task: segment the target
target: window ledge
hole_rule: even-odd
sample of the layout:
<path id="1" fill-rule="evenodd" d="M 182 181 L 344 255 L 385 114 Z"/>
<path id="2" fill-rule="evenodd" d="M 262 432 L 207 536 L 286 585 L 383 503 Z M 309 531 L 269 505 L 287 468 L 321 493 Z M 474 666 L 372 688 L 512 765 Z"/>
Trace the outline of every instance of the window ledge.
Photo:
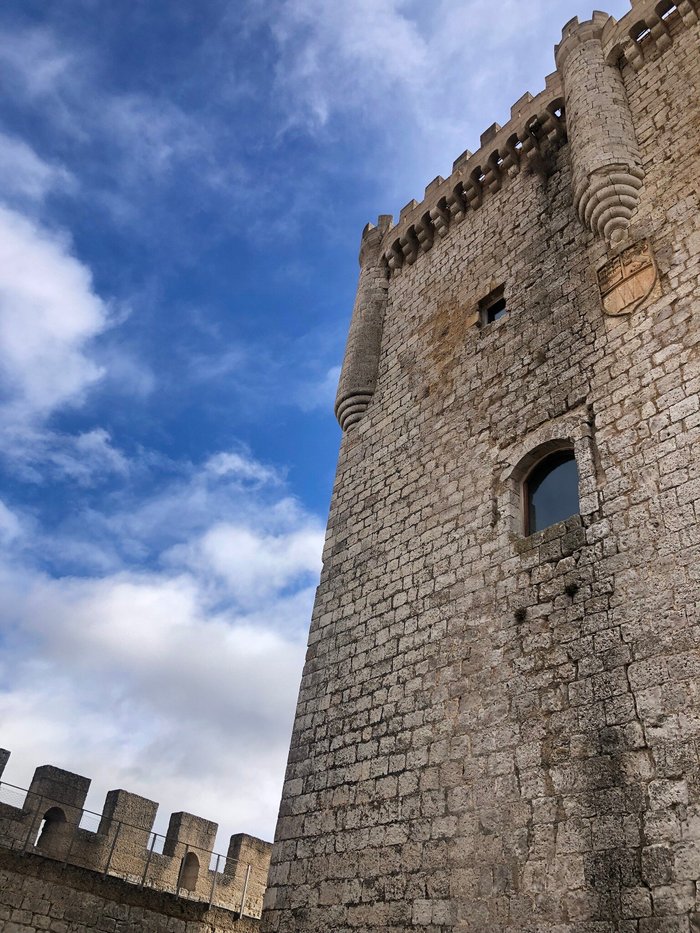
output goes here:
<path id="1" fill-rule="evenodd" d="M 577 514 L 527 536 L 519 535 L 512 536 L 514 546 L 517 553 L 523 554 L 561 539 L 566 539 L 566 548 L 562 542 L 562 550 L 569 554 L 578 549 L 585 543 L 585 531 L 581 515 Z"/>

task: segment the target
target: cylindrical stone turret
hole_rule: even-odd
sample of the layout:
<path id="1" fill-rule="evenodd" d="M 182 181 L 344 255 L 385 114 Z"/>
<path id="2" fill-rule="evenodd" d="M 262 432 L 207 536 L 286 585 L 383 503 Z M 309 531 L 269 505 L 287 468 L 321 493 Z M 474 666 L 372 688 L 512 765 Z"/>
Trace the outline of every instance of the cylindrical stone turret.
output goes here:
<path id="1" fill-rule="evenodd" d="M 359 259 L 361 268 L 359 283 L 336 397 L 335 410 L 336 416 L 343 431 L 347 431 L 361 419 L 373 396 L 376 387 L 383 323 L 388 291 L 388 275 L 381 249 L 383 237 L 391 221 L 389 216 L 380 217 L 379 227 L 368 223 L 363 232 Z"/>
<path id="2" fill-rule="evenodd" d="M 582 221 L 595 233 L 611 244 L 624 239 L 633 214 L 637 207 L 644 176 L 630 110 L 619 67 L 606 61 L 601 39 L 603 31 L 610 18 L 606 13 L 595 12 L 592 20 L 580 24 L 576 17 L 564 27 L 561 42 L 556 50 L 557 65 L 563 77 L 573 173 L 574 202 Z"/>

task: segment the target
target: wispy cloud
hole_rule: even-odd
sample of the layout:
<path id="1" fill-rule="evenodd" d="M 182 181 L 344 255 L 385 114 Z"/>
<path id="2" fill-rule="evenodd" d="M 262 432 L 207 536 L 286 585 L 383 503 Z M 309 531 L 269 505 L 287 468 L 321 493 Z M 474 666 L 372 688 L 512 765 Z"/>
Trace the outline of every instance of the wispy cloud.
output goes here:
<path id="1" fill-rule="evenodd" d="M 137 192 L 182 184 L 187 177 L 190 185 L 218 196 L 247 198 L 251 179 L 230 145 L 225 149 L 222 141 L 229 133 L 225 122 L 209 116 L 200 108 L 192 110 L 180 105 L 165 89 L 150 93 L 140 89 L 113 88 L 107 81 L 92 51 L 59 35 L 47 27 L 15 27 L 0 38 L 0 75 L 17 100 L 53 129 L 59 148 L 67 150 L 74 160 L 77 154 L 100 150 L 100 158 L 83 158 L 79 193 L 111 211 L 113 221 L 147 228 Z M 32 171 L 28 153 L 8 152 L 8 158 L 25 157 L 25 174 Z M 40 183 L 38 166 L 33 166 L 35 184 Z M 2 163 L 2 147 L 0 139 L 0 167 Z"/>
<path id="2" fill-rule="evenodd" d="M 46 28 L 29 28 L 4 32 L 0 40 L 0 65 L 6 82 L 14 92 L 33 99 L 48 97 L 56 100 L 57 90 L 79 66 L 79 59 L 73 51 L 59 45 L 51 31 Z"/>
<path id="3" fill-rule="evenodd" d="M 204 466 L 204 472 L 218 478 L 225 478 L 229 480 L 243 482 L 250 481 L 261 484 L 278 484 L 282 482 L 282 477 L 279 470 L 259 462 L 252 457 L 242 448 L 241 450 L 225 451 L 217 453 L 208 459 Z"/>
<path id="4" fill-rule="evenodd" d="M 298 105 L 289 115 L 289 123 L 304 119 L 313 124 L 324 125 L 338 109 L 367 109 L 378 102 L 383 112 L 393 101 L 383 99 L 393 86 L 394 95 L 419 91 L 423 87 L 425 70 L 431 70 L 428 45 L 415 23 L 401 10 L 407 5 L 399 0 L 379 4 L 370 0 L 360 0 L 344 9 L 342 17 L 337 15 L 337 8 L 327 0 L 286 0 L 276 13 L 272 27 L 281 50 L 278 72 L 280 86 L 293 94 Z"/>
<path id="5" fill-rule="evenodd" d="M 0 546 L 7 545 L 15 541 L 22 533 L 22 525 L 18 516 L 0 499 Z"/>
<path id="6" fill-rule="evenodd" d="M 74 176 L 64 167 L 44 160 L 23 139 L 0 133 L 0 197 L 11 203 L 18 203 L 26 207 L 43 202 L 49 193 L 57 191 L 74 191 L 76 183 Z"/>
<path id="7" fill-rule="evenodd" d="M 114 446 L 111 436 L 104 428 L 96 427 L 90 430 L 73 434 L 54 431 L 41 426 L 21 426 L 11 421 L 0 432 L 4 445 L 1 457 L 12 470 L 17 478 L 32 484 L 44 484 L 52 482 L 67 482 L 85 487 L 103 483 L 115 476 L 126 476 L 132 467 L 124 454 Z"/>
<path id="8" fill-rule="evenodd" d="M 319 410 L 330 412 L 333 408 L 341 369 L 340 365 L 334 365 L 328 369 L 322 377 L 315 380 L 311 380 L 300 385 L 297 391 L 296 400 L 302 411 L 309 412 Z"/>
<path id="9" fill-rule="evenodd" d="M 544 85 L 544 75 L 554 70 L 553 48 L 564 22 L 574 14 L 591 15 L 581 0 L 531 1 L 501 0 L 496 22 L 490 0 L 437 0 L 429 5 L 403 0 L 388 0 L 382 4 L 364 0 L 345 5 L 341 16 L 333 0 L 284 0 L 271 16 L 271 28 L 279 46 L 278 87 L 285 111 L 284 129 L 319 134 L 342 131 L 346 135 L 356 128 L 366 136 L 366 150 L 376 177 L 390 197 L 420 197 L 423 187 L 436 173 L 449 174 L 451 163 L 465 148 L 478 149 L 480 132 L 493 122 L 508 120 L 510 107 L 527 89 L 536 94 Z M 629 7 L 628 0 L 611 0 L 612 13 L 624 13 Z"/>

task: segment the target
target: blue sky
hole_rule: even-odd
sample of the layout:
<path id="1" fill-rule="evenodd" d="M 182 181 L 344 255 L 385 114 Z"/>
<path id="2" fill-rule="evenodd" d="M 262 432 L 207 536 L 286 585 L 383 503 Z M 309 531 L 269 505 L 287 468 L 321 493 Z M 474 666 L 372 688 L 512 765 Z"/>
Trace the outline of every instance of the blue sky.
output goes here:
<path id="1" fill-rule="evenodd" d="M 91 805 L 99 811 L 106 790 L 121 786 L 161 801 L 160 827 L 171 810 L 186 809 L 222 823 L 222 837 L 238 830 L 272 838 L 339 440 L 332 404 L 356 282 L 359 235 L 367 219 L 398 210 L 452 163 L 493 121 L 506 122 L 510 106 L 527 89 L 537 94 L 553 64 L 552 48 L 568 18 L 592 12 L 578 0 L 501 0 L 497 21 L 487 0 L 356 0 L 342 5 L 330 0 L 6 0 L 0 9 L 0 618 L 0 743 L 14 752 L 5 778 L 26 785 L 35 765 L 50 762 L 94 777 Z M 614 0 L 607 12 L 623 16 L 628 2 Z"/>

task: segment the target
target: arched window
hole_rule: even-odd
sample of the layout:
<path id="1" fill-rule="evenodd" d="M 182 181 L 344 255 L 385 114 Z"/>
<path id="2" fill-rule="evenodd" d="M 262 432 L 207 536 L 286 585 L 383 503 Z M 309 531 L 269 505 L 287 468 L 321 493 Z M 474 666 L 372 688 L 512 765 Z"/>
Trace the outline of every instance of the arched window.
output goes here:
<path id="1" fill-rule="evenodd" d="M 45 813 L 40 826 L 35 845 L 40 848 L 45 848 L 49 847 L 60 838 L 66 823 L 66 817 L 64 812 L 60 807 L 54 806 Z"/>
<path id="2" fill-rule="evenodd" d="M 525 534 L 529 535 L 534 533 L 579 513 L 578 478 L 578 470 L 573 449 L 562 449 L 553 452 L 537 462 L 527 476 L 523 484 L 523 495 Z"/>
<path id="3" fill-rule="evenodd" d="M 193 852 L 188 852 L 182 860 L 179 883 L 179 887 L 189 890 L 196 890 L 200 864 L 197 855 Z"/>

